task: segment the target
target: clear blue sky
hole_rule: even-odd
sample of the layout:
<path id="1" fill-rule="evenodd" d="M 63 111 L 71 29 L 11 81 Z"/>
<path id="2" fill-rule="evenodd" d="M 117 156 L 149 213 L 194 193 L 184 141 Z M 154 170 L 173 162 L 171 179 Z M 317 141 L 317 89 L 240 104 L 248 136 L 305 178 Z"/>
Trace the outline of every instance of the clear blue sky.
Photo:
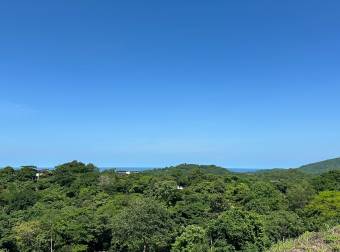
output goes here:
<path id="1" fill-rule="evenodd" d="M 198 0 L 146 1 L 21 1 L 9 0 L 0 2 L 0 166 L 34 164 L 41 166 L 51 166 L 75 159 L 101 166 L 166 166 L 185 162 L 221 165 L 227 167 L 291 167 L 314 161 L 340 156 L 340 1 L 289 0 L 285 1 L 202 1 Z"/>

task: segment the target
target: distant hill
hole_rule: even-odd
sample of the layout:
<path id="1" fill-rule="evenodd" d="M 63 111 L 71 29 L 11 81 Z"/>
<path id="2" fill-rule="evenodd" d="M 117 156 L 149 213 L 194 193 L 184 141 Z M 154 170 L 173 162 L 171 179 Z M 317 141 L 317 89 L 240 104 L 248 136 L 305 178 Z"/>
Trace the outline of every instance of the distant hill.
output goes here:
<path id="1" fill-rule="evenodd" d="M 313 174 L 319 174 L 333 170 L 340 170 L 340 158 L 333 158 L 335 159 L 331 159 L 314 163 L 308 164 L 300 167 L 297 169 L 306 173 Z"/>
<path id="2" fill-rule="evenodd" d="M 312 174 L 306 174 L 305 172 L 301 171 L 298 169 L 272 169 L 268 170 L 263 170 L 257 171 L 254 175 L 257 177 L 267 181 L 288 181 L 298 183 L 298 181 L 300 181 L 313 176 Z"/>
<path id="3" fill-rule="evenodd" d="M 168 167 L 160 169 L 156 169 L 145 171 L 145 173 L 149 173 L 152 172 L 153 174 L 157 173 L 161 173 L 165 174 L 166 173 L 171 174 L 178 173 L 187 174 L 194 171 L 194 170 L 198 170 L 205 174 L 210 174 L 221 175 L 230 173 L 230 171 L 225 168 L 220 167 L 213 165 L 206 165 L 188 164 L 184 163 L 186 164 L 182 164 L 175 166 Z"/>

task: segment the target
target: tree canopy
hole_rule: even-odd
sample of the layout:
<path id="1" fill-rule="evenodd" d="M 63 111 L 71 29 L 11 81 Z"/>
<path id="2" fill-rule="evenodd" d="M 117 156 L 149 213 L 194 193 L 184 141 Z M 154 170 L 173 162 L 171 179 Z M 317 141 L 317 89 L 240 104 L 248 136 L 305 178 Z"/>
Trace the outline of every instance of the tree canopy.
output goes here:
<path id="1" fill-rule="evenodd" d="M 25 166 L 18 169 L 7 167 L 0 169 L 0 251 L 26 252 L 41 251 L 66 251 L 171 252 L 264 251 L 276 242 L 296 237 L 307 231 L 318 231 L 326 227 L 340 224 L 340 199 L 339 190 L 340 180 L 339 171 L 331 171 L 318 175 L 308 175 L 296 170 L 275 170 L 250 174 L 233 173 L 220 167 L 185 164 L 179 166 L 128 174 L 119 173 L 114 170 L 100 170 L 92 164 L 73 161 L 48 170 L 41 170 L 33 166 Z"/>

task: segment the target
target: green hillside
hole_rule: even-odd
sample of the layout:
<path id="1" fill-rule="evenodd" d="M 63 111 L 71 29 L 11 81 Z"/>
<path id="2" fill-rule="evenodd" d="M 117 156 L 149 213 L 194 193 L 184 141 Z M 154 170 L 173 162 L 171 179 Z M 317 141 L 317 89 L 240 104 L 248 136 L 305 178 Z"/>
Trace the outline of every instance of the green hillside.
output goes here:
<path id="1" fill-rule="evenodd" d="M 230 172 L 228 169 L 213 165 L 206 165 L 188 164 L 184 163 L 176 166 L 171 166 L 169 167 L 150 170 L 144 171 L 144 174 L 158 174 L 175 175 L 179 173 L 188 175 L 189 174 L 193 172 L 199 172 L 197 173 L 216 175 L 221 175 L 230 174 Z"/>
<path id="2" fill-rule="evenodd" d="M 321 232 L 307 232 L 300 236 L 299 238 L 278 243 L 271 248 L 268 252 L 284 252 L 307 251 L 314 251 L 333 252 L 340 251 L 340 225 L 327 231 Z"/>
<path id="3" fill-rule="evenodd" d="M 333 170 L 340 170 L 340 158 L 333 158 L 335 159 L 331 159 L 314 163 L 308 164 L 300 167 L 299 170 L 310 174 L 319 174 Z"/>

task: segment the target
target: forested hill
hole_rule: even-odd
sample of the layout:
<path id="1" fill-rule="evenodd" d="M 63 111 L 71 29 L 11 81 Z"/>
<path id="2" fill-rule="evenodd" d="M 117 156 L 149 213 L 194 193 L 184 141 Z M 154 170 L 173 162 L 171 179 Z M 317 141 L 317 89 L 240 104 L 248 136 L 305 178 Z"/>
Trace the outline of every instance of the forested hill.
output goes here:
<path id="1" fill-rule="evenodd" d="M 248 251 L 257 252 L 265 251 L 279 241 L 297 237 L 307 231 L 317 231 L 321 228 L 340 225 L 340 171 L 332 171 L 318 175 L 307 175 L 294 169 L 286 170 L 278 170 L 257 174 L 237 174 L 216 166 L 204 166 L 189 164 L 138 173 L 121 173 L 114 170 L 100 170 L 94 165 L 74 161 L 56 167 L 52 170 L 39 170 L 31 166 L 14 169 L 8 166 L 0 170 L 0 251 L 21 252 L 41 252 L 45 251 L 78 252 L 109 251 L 114 252 L 213 252 L 221 251 L 244 252 Z"/>
<path id="2" fill-rule="evenodd" d="M 299 170 L 310 174 L 319 174 L 333 170 L 340 170 L 340 158 L 333 158 L 335 159 L 331 159 L 314 163 L 308 164 L 300 167 Z"/>
<path id="3" fill-rule="evenodd" d="M 202 172 L 203 173 L 207 174 L 224 175 L 230 173 L 228 169 L 221 167 L 213 165 L 206 165 L 188 164 L 184 163 L 176 166 L 173 166 L 164 168 L 145 171 L 145 173 L 152 174 L 156 175 L 157 173 L 162 174 L 169 174 L 169 175 L 177 173 L 186 175 L 190 174 L 193 170 L 198 170 Z"/>

